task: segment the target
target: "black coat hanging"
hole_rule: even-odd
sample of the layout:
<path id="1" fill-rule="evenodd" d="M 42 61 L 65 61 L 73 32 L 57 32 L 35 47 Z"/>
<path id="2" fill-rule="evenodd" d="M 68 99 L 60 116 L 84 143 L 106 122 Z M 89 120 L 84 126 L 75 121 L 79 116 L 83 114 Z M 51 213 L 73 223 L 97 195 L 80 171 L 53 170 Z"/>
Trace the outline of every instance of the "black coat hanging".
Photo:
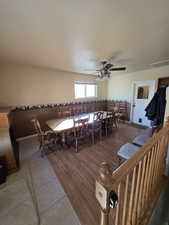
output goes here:
<path id="1" fill-rule="evenodd" d="M 166 103 L 166 87 L 159 87 L 157 91 L 149 104 L 146 108 L 145 111 L 146 111 L 146 115 L 145 115 L 149 120 L 153 121 L 153 122 L 155 126 L 159 126 L 163 124 L 164 120 L 165 111 Z"/>

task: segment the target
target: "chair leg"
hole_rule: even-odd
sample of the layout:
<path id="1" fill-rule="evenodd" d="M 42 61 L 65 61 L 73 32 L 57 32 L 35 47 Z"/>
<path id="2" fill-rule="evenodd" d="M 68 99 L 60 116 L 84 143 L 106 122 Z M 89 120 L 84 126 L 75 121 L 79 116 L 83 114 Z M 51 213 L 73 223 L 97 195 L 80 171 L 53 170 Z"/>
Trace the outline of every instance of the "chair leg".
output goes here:
<path id="1" fill-rule="evenodd" d="M 102 130 L 100 130 L 100 142 L 102 139 Z"/>
<path id="2" fill-rule="evenodd" d="M 118 156 L 118 165 L 120 166 L 122 162 L 122 158 Z"/>
<path id="3" fill-rule="evenodd" d="M 95 141 L 94 140 L 94 133 L 92 133 L 92 143 L 93 145 Z"/>
<path id="4" fill-rule="evenodd" d="M 76 138 L 75 143 L 76 152 L 78 152 L 78 142 Z"/>
<path id="5" fill-rule="evenodd" d="M 42 147 L 42 142 L 40 140 L 39 149 L 43 148 Z"/>
<path id="6" fill-rule="evenodd" d="M 45 151 L 43 147 L 41 150 L 41 157 L 43 158 L 45 155 Z"/>
<path id="7" fill-rule="evenodd" d="M 118 128 L 117 119 L 114 120 L 115 128 Z"/>
<path id="8" fill-rule="evenodd" d="M 107 127 L 105 127 L 106 136 L 107 138 Z"/>

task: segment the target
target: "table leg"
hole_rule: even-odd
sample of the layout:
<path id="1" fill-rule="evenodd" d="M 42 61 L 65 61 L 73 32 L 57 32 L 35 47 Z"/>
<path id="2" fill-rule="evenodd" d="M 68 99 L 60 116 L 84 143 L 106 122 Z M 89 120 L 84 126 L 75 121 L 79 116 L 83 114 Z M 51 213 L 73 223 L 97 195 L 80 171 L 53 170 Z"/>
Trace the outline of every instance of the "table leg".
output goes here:
<path id="1" fill-rule="evenodd" d="M 68 148 L 69 147 L 66 141 L 66 136 L 65 132 L 62 132 L 62 141 L 61 139 L 63 148 Z"/>
<path id="2" fill-rule="evenodd" d="M 66 133 L 62 132 L 62 144 L 65 145 L 65 134 Z"/>

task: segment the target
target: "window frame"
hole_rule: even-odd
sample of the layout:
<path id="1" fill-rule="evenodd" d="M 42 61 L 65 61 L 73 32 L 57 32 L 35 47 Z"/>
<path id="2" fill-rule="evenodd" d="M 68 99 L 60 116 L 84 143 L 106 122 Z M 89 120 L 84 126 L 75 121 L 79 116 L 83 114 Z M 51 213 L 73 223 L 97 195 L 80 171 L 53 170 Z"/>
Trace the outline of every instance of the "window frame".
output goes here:
<path id="1" fill-rule="evenodd" d="M 97 98 L 97 90 L 98 86 L 97 83 L 87 82 L 75 81 L 74 84 L 74 95 L 75 99 L 86 99 Z M 77 84 L 84 85 L 84 88 L 85 92 L 84 90 L 85 94 L 84 92 L 84 97 L 76 97 L 75 86 Z M 87 85 L 94 85 L 95 89 L 95 95 L 93 96 L 87 96 Z"/>

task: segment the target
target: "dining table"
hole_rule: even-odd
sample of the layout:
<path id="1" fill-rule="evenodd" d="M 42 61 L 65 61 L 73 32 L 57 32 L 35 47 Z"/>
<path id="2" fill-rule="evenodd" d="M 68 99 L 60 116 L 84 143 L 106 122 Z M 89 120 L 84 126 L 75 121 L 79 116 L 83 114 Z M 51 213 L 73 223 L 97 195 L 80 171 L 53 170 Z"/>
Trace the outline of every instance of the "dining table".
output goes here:
<path id="1" fill-rule="evenodd" d="M 88 123 L 91 124 L 92 124 L 94 120 L 94 116 L 96 112 L 91 112 L 89 113 L 85 113 L 78 115 L 72 116 L 65 118 L 59 118 L 47 120 L 46 123 L 51 130 L 62 135 L 62 143 L 65 144 L 65 133 L 68 131 L 73 129 L 74 125 L 74 120 L 77 120 L 89 118 Z M 100 111 L 98 112 L 103 112 L 103 119 L 106 119 L 107 117 L 107 111 Z"/>

